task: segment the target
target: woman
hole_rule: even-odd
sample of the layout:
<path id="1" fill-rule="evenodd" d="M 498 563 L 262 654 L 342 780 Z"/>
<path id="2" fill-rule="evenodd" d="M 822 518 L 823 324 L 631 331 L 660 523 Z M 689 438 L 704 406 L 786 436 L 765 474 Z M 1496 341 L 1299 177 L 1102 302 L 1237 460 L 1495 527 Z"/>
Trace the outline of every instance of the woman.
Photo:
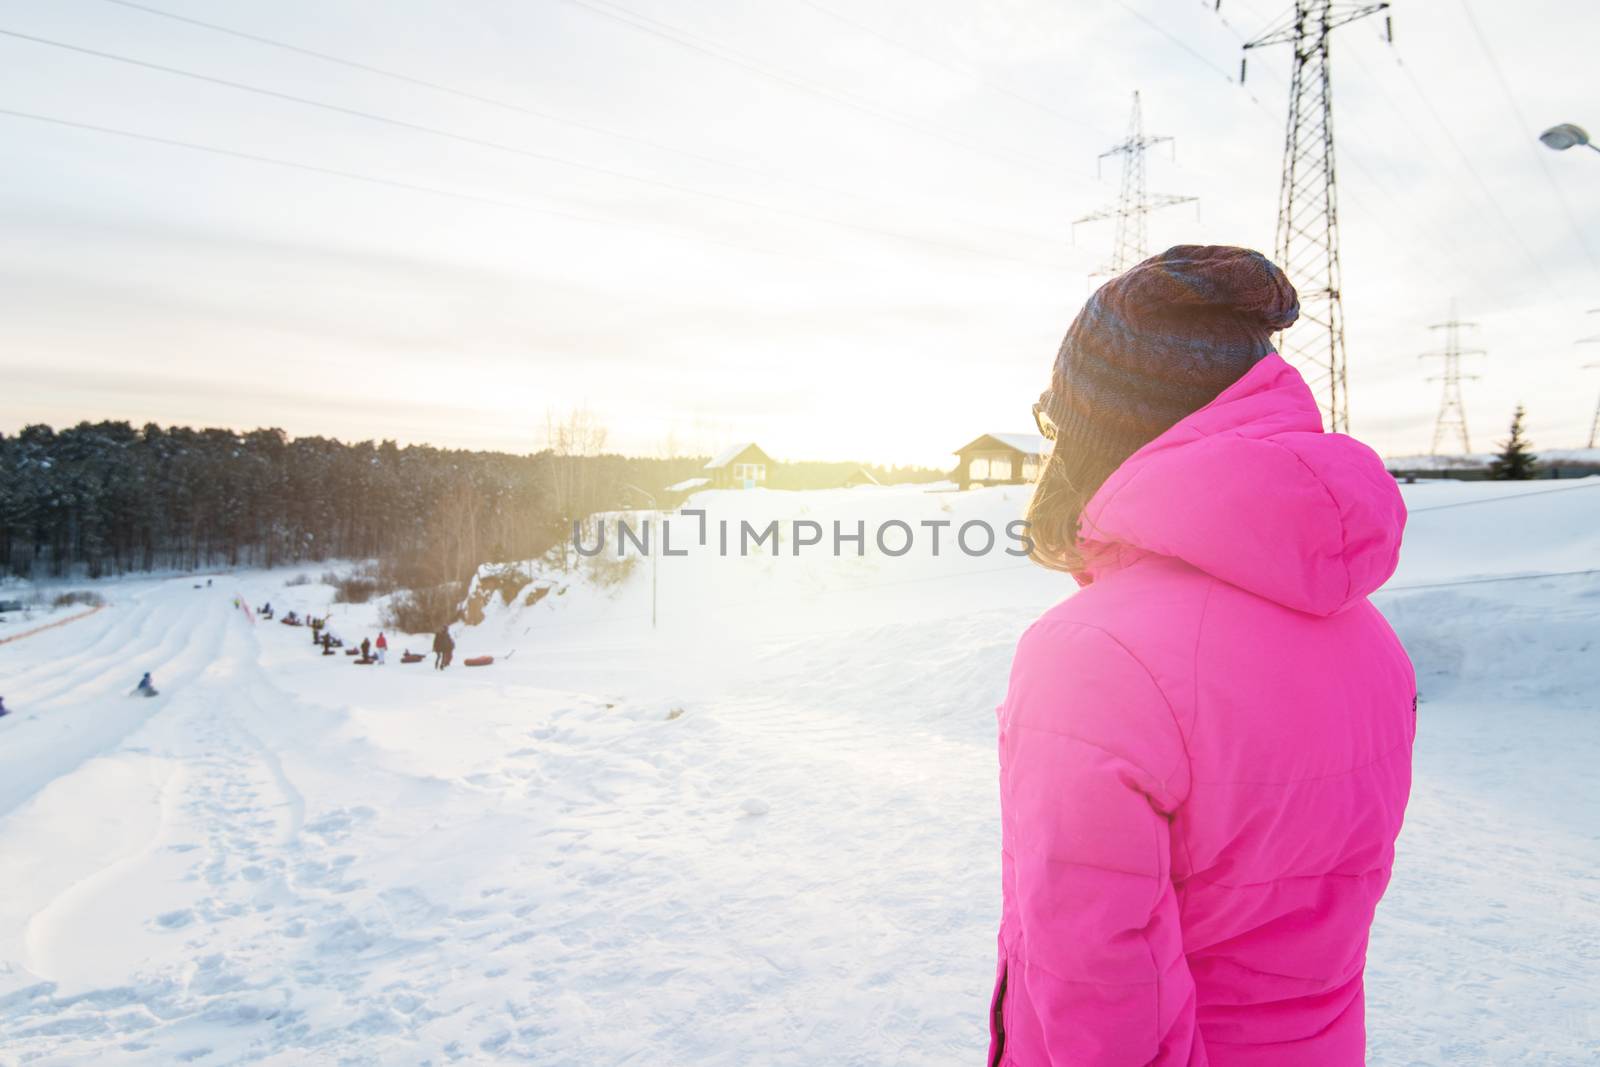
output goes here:
<path id="1" fill-rule="evenodd" d="M 1394 571 L 1406 512 L 1378 456 L 1354 439 L 1325 432 L 1309 386 L 1271 347 L 1270 336 L 1296 320 L 1299 300 L 1282 272 L 1255 251 L 1180 245 L 1141 264 L 1097 290 L 1070 327 L 1035 415 L 1054 446 L 1028 510 L 1036 560 L 1073 574 L 1083 589 L 1039 618 L 1018 643 L 1006 702 L 999 708 L 1004 901 L 991 1025 L 990 1064 L 1254 1067 L 1339 1067 L 1364 1063 L 1363 966 L 1373 911 L 1387 884 L 1409 787 L 1415 720 L 1415 674 L 1393 631 L 1365 598 Z"/>

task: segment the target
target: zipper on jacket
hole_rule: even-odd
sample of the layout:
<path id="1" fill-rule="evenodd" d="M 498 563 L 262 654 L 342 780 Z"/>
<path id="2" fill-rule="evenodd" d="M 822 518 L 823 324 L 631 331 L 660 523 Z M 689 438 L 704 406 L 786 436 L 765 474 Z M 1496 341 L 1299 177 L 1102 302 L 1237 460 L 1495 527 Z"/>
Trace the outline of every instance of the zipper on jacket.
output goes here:
<path id="1" fill-rule="evenodd" d="M 991 1030 L 994 1040 L 994 1050 L 990 1058 L 988 1067 L 998 1067 L 1004 1058 L 1004 1049 L 1006 1037 L 1003 1019 L 1003 1010 L 1009 974 L 1009 968 L 1002 972 L 995 994 L 991 1010 Z"/>

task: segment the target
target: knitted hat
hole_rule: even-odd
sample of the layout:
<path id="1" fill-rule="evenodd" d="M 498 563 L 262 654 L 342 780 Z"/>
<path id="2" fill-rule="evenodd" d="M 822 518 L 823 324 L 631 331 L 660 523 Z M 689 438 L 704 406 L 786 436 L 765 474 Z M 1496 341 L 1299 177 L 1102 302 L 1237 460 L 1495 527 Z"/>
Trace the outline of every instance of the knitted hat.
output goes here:
<path id="1" fill-rule="evenodd" d="M 1258 252 L 1237 247 L 1179 245 L 1146 260 L 1101 286 L 1089 299 L 1068 330 L 1054 364 L 1051 389 L 1041 398 L 1039 410 L 1057 428 L 1057 450 L 1077 469 L 1106 476 L 1135 451 L 1213 399 L 1273 349 L 1269 335 L 1293 324 L 1299 313 L 1298 295 L 1283 272 Z"/>

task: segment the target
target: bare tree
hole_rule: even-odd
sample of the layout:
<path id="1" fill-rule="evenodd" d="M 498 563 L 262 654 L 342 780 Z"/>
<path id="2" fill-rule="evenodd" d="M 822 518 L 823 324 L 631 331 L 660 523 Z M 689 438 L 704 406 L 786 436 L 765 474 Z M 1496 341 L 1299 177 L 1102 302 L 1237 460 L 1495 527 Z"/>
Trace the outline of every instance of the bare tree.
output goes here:
<path id="1" fill-rule="evenodd" d="M 598 459 L 603 453 L 608 435 L 607 429 L 592 412 L 578 407 L 562 417 L 546 411 L 546 441 L 552 456 L 551 494 L 555 513 L 565 529 L 570 529 L 574 523 L 583 521 L 605 505 L 613 486 L 605 484 Z M 568 539 L 563 537 L 563 568 L 570 569 L 567 554 Z"/>

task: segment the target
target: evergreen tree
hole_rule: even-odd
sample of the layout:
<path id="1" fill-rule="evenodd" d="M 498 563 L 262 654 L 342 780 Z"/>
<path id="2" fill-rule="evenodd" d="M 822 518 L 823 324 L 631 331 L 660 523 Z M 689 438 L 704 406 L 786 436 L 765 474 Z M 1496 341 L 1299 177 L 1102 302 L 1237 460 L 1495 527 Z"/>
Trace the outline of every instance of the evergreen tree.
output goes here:
<path id="1" fill-rule="evenodd" d="M 291 439 L 280 429 L 234 430 L 86 422 L 57 432 L 47 425 L 28 425 L 13 436 L 0 434 L 0 576 L 111 575 L 143 570 L 278 565 L 343 558 L 377 559 L 392 584 L 441 589 L 466 581 L 479 564 L 535 558 L 570 536 L 572 518 L 621 506 L 629 483 L 655 493 L 700 471 L 704 458 L 635 459 L 604 451 L 604 428 L 583 416 L 567 423 L 569 443 L 525 456 L 307 437 Z M 796 464 L 798 483 L 814 471 L 826 474 L 827 465 Z"/>
<path id="2" fill-rule="evenodd" d="M 1537 456 L 1530 451 L 1530 442 L 1524 437 L 1523 424 L 1525 413 L 1520 403 L 1516 408 L 1510 429 L 1510 436 L 1502 445 L 1501 450 L 1491 464 L 1490 475 L 1494 480 L 1527 480 L 1535 477 Z"/>

